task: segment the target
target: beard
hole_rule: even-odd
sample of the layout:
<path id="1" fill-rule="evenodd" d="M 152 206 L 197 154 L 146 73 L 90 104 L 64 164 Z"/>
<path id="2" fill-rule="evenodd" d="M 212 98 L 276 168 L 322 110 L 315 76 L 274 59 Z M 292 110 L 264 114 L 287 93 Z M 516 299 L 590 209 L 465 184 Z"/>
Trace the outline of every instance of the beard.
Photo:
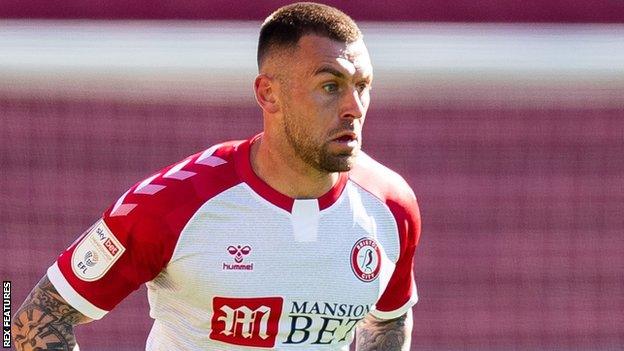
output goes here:
<path id="1" fill-rule="evenodd" d="M 321 141 L 315 140 L 310 132 L 303 127 L 297 125 L 296 120 L 292 115 L 284 112 L 284 131 L 288 142 L 294 151 L 296 155 L 308 165 L 319 171 L 329 173 L 349 171 L 353 167 L 359 148 L 351 152 L 332 153 L 330 150 L 330 142 L 325 139 Z M 353 129 L 347 125 L 329 132 L 327 138 L 341 131 Z"/>

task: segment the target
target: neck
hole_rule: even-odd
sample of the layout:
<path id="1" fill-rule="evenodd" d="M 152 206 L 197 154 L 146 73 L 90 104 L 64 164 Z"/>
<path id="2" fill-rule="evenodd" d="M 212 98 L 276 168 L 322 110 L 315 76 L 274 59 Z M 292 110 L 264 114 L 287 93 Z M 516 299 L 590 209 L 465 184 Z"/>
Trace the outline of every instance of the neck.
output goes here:
<path id="1" fill-rule="evenodd" d="M 302 160 L 294 154 L 294 150 L 288 145 L 281 145 L 269 136 L 265 134 L 251 145 L 250 154 L 250 159 L 252 168 L 256 175 L 277 191 L 292 198 L 318 198 L 330 190 L 338 181 L 339 177 L 339 173 L 329 173 L 319 171 L 308 165 Z"/>

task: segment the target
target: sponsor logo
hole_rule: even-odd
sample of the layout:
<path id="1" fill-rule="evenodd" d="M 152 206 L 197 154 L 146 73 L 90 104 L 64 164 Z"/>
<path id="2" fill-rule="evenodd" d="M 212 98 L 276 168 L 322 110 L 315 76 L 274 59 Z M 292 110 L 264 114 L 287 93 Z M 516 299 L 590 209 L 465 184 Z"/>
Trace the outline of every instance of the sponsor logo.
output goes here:
<path id="1" fill-rule="evenodd" d="M 213 297 L 213 309 L 214 313 L 211 322 L 212 326 L 209 338 L 215 340 L 230 344 L 245 346 L 271 348 L 275 345 L 283 303 L 283 299 L 279 297 L 239 298 Z"/>
<path id="2" fill-rule="evenodd" d="M 230 262 L 223 262 L 222 270 L 246 270 L 250 271 L 253 270 L 253 262 L 249 263 L 250 262 L 244 263 L 244 258 L 251 253 L 251 247 L 247 245 L 244 246 L 239 245 L 235 246 L 228 246 L 226 250 L 234 259 L 234 263 Z"/>
<path id="3" fill-rule="evenodd" d="M 113 265 L 122 255 L 125 250 L 124 246 L 120 243 L 107 226 L 103 220 L 98 220 L 86 234 L 78 243 L 73 252 L 71 262 L 72 270 L 77 277 L 84 281 L 94 281 L 100 279 Z"/>
<path id="4" fill-rule="evenodd" d="M 321 345 L 344 342 L 347 343 L 353 338 L 353 331 L 356 324 L 370 312 L 372 306 L 366 305 L 341 304 L 335 303 L 302 301 L 302 302 L 293 301 L 288 316 L 290 319 L 290 330 L 284 344 L 306 344 Z"/>
<path id="5" fill-rule="evenodd" d="M 370 238 L 361 238 L 354 245 L 351 252 L 351 266 L 354 273 L 362 282 L 370 282 L 376 279 L 379 274 L 381 266 L 381 256 L 379 247 L 375 240 Z"/>
<path id="6" fill-rule="evenodd" d="M 115 256 L 119 251 L 119 249 L 115 244 L 110 238 L 107 238 L 105 242 L 104 241 L 104 245 L 111 255 Z"/>

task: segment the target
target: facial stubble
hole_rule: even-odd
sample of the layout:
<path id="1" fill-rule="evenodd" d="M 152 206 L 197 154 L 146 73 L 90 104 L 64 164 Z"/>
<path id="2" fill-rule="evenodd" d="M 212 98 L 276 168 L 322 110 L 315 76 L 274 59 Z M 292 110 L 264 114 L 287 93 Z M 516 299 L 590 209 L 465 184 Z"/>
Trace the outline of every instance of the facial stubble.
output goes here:
<path id="1" fill-rule="evenodd" d="M 348 152 L 335 154 L 329 150 L 329 140 L 315 140 L 310 132 L 301 123 L 297 121 L 297 117 L 290 113 L 290 106 L 285 103 L 284 116 L 284 131 L 289 144 L 297 157 L 304 161 L 308 165 L 318 171 L 326 173 L 342 172 L 349 171 L 352 167 L 359 149 L 352 153 Z M 330 131 L 328 137 L 336 131 Z"/>

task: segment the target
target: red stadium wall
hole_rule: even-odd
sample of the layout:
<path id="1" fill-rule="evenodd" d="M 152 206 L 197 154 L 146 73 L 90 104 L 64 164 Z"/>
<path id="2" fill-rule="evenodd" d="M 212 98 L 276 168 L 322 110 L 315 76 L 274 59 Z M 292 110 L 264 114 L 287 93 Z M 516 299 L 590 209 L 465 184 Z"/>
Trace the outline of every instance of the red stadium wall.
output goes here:
<path id="1" fill-rule="evenodd" d="M 578 23 L 624 23 L 624 4 L 620 1 L 597 0 L 593 1 L 567 0 L 470 0 L 417 0 L 369 1 L 321 0 L 319 2 L 338 7 L 357 20 L 378 21 L 474 22 L 532 23 L 541 22 Z M 159 19 L 222 20 L 250 20 L 261 21 L 278 7 L 297 1 L 273 0 L 238 2 L 233 7 L 233 2 L 228 0 L 200 1 L 196 0 L 160 1 L 130 1 L 113 0 L 98 2 L 86 2 L 78 0 L 50 0 L 45 2 L 33 0 L 1 0 L 0 5 L 0 18 L 85 19 Z"/>
<path id="2" fill-rule="evenodd" d="M 368 114 L 363 149 L 404 175 L 419 197 L 423 219 L 423 236 L 417 253 L 416 272 L 421 301 L 415 308 L 413 350 L 619 350 L 624 344 L 624 270 L 624 216 L 624 111 L 617 107 L 572 108 L 554 105 L 543 107 L 491 107 L 449 102 L 446 106 L 393 105 L 376 101 Z M 261 117 L 257 107 L 245 104 L 221 105 L 147 104 L 100 100 L 78 100 L 0 96 L 2 122 L 0 141 L 3 186 L 0 199 L 2 236 L 0 276 L 13 280 L 13 304 L 15 310 L 57 255 L 128 187 L 157 169 L 222 140 L 248 137 L 261 128 Z M 150 325 L 145 292 L 142 288 L 101 321 L 76 328 L 83 350 L 142 350 Z"/>

